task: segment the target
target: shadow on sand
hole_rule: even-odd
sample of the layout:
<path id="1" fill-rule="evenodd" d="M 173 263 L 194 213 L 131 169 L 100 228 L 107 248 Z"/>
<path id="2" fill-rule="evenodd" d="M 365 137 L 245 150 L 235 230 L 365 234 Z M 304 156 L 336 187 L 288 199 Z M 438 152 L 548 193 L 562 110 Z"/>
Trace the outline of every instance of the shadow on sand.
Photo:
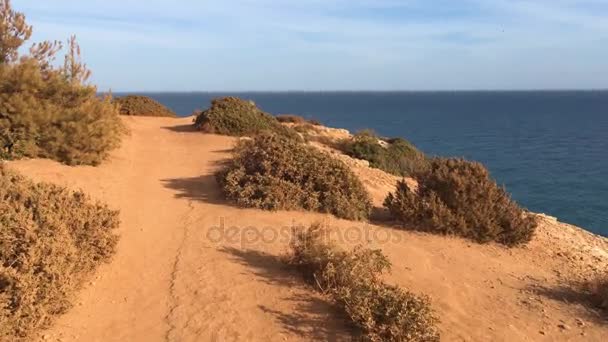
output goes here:
<path id="1" fill-rule="evenodd" d="M 180 198 L 198 201 L 201 201 L 212 204 L 219 204 L 224 205 L 229 204 L 224 198 L 215 178 L 215 176 L 211 174 L 212 175 L 205 175 L 197 177 L 187 178 L 166 179 L 160 180 L 166 188 L 167 188 L 179 191 L 175 196 L 176 198 Z"/>
<path id="2" fill-rule="evenodd" d="M 195 132 L 199 132 L 195 127 L 193 124 L 188 124 L 184 125 L 180 125 L 170 126 L 161 127 L 164 129 L 180 133 Z"/>
<path id="3" fill-rule="evenodd" d="M 589 321 L 592 321 L 600 324 L 604 324 L 608 323 L 608 314 L 595 306 L 593 297 L 590 293 L 586 292 L 581 285 L 572 284 L 568 285 L 546 286 L 544 285 L 534 284 L 527 287 L 527 291 L 554 301 L 561 302 L 573 306 L 577 311 L 577 316 Z"/>
<path id="4" fill-rule="evenodd" d="M 293 303 L 293 308 L 288 311 L 283 311 L 263 305 L 259 305 L 260 310 L 274 316 L 284 329 L 305 339 L 329 341 L 341 341 L 352 340 L 347 323 L 335 317 L 340 317 L 331 303 L 314 294 L 302 284 L 303 280 L 297 273 L 293 272 L 277 257 L 263 252 L 252 250 L 244 250 L 225 247 L 221 251 L 228 254 L 236 261 L 247 267 L 252 269 L 255 276 L 261 279 L 266 283 L 294 289 L 302 288 L 302 291 L 291 291 L 295 293 L 285 300 Z"/>
<path id="5" fill-rule="evenodd" d="M 208 173 L 195 177 L 176 178 L 168 179 L 161 179 L 161 182 L 165 188 L 172 189 L 177 191 L 176 198 L 179 198 L 200 201 L 212 204 L 231 205 L 229 201 L 226 200 L 217 182 L 215 173 Z M 213 162 L 213 169 L 221 170 L 229 161 L 229 159 L 224 159 Z M 232 149 L 212 151 L 214 153 L 219 153 L 224 154 L 232 151 Z"/>

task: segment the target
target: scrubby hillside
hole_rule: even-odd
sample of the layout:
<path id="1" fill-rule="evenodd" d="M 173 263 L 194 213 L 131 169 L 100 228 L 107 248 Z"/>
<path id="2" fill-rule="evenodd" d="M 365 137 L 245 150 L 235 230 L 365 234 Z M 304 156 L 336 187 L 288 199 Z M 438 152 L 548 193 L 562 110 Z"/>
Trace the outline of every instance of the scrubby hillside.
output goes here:
<path id="1" fill-rule="evenodd" d="M 71 307 L 74 293 L 102 262 L 108 261 L 114 252 L 117 238 L 113 231 L 118 225 L 118 212 L 110 210 L 104 205 L 92 202 L 83 192 L 73 192 L 58 186 L 47 184 L 35 184 L 0 165 L 0 341 L 14 341 L 30 337 L 36 330 L 47 327 L 56 317 Z"/>
<path id="2" fill-rule="evenodd" d="M 129 96 L 119 97 L 114 99 L 114 101 L 119 107 L 120 115 L 145 116 L 153 116 L 176 117 L 176 113 L 157 101 L 149 97 L 136 95 L 127 95 Z"/>
<path id="3" fill-rule="evenodd" d="M 578 289 L 570 286 L 572 278 L 582 281 L 594 279 L 608 268 L 608 240 L 544 216 L 530 242 L 523 246 L 508 249 L 496 243 L 478 244 L 465 239 L 405 230 L 388 222 L 356 222 L 307 211 L 271 211 L 237 208 L 225 198 L 214 177 L 223 162 L 232 157 L 230 150 L 237 139 L 218 135 L 190 133 L 166 128 L 188 125 L 192 119 L 122 117 L 132 132 L 109 162 L 98 168 L 65 166 L 49 160 L 25 160 L 9 162 L 9 166 L 32 178 L 81 188 L 121 210 L 121 241 L 112 262 L 79 294 L 77 304 L 44 333 L 48 340 L 69 342 L 103 340 L 152 341 L 162 340 L 193 341 L 253 339 L 294 341 L 351 340 L 353 328 L 335 308 L 340 307 L 310 288 L 299 275 L 284 265 L 281 258 L 289 249 L 291 227 L 324 221 L 332 241 L 344 251 L 350 251 L 357 243 L 381 251 L 393 265 L 392 272 L 381 277 L 389 284 L 427 295 L 440 321 L 438 325 L 443 341 L 603 341 L 608 331 L 603 315 L 590 300 L 589 292 L 579 295 Z M 346 161 L 379 206 L 400 179 L 344 155 L 335 155 Z M 338 135 L 348 134 L 340 130 L 333 130 Z"/>

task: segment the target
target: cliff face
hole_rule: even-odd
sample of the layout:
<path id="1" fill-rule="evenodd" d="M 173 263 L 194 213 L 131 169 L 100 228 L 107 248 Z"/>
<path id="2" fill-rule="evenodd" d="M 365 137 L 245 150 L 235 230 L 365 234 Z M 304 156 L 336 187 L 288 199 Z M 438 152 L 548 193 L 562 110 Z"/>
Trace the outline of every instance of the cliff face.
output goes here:
<path id="1" fill-rule="evenodd" d="M 530 248 L 537 248 L 546 252 L 547 256 L 556 259 L 563 267 L 556 268 L 555 272 L 565 280 L 584 280 L 589 278 L 596 274 L 604 273 L 608 271 L 608 238 L 593 234 L 581 228 L 565 223 L 559 222 L 557 218 L 541 214 L 537 214 L 541 221 L 537 235 L 531 244 Z"/>

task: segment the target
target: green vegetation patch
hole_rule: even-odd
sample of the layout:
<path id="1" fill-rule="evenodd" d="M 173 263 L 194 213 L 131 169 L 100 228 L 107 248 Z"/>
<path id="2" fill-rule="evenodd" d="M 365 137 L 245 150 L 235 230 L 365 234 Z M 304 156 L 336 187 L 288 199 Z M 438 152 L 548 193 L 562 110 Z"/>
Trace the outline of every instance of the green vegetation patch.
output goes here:
<path id="1" fill-rule="evenodd" d="M 236 147 L 233 158 L 224 170 L 218 174 L 218 180 L 226 196 L 241 206 L 259 208 L 269 210 L 285 210 L 302 209 L 333 214 L 342 218 L 358 220 L 367 218 L 371 210 L 371 200 L 363 185 L 350 169 L 343 163 L 316 149 L 284 136 L 264 132 L 250 140 L 244 140 Z"/>
<path id="2" fill-rule="evenodd" d="M 504 188 L 498 186 L 490 176 L 488 171 L 482 164 L 459 159 L 434 158 L 430 161 L 428 167 L 412 176 L 419 182 L 417 189 L 412 189 L 403 181 L 398 184 L 396 190 L 387 197 L 384 203 L 392 215 L 406 226 L 433 233 L 461 236 L 482 243 L 493 241 L 510 246 L 517 245 L 530 241 L 537 225 L 536 219 L 527 213 L 512 200 Z"/>
<path id="3" fill-rule="evenodd" d="M 110 210 L 103 204 L 94 203 L 81 192 L 72 192 L 55 185 L 33 183 L 0 165 L 0 341 L 26 340 L 37 330 L 48 327 L 56 316 L 64 313 L 70 308 L 73 294 L 101 263 L 109 260 L 115 250 L 117 238 L 113 231 L 119 224 L 118 212 Z"/>
<path id="4" fill-rule="evenodd" d="M 110 151 L 118 146 L 125 130 L 119 118 L 117 109 L 108 98 L 99 98 L 95 87 L 87 84 L 90 72 L 80 60 L 80 49 L 73 36 L 68 42 L 68 50 L 63 67 L 55 67 L 52 62 L 62 45 L 57 42 L 44 42 L 33 45 L 28 55 L 19 56 L 19 48 L 31 37 L 32 27 L 26 24 L 24 15 L 12 10 L 10 1 L 0 0 L 0 159 L 16 159 L 24 157 L 37 157 L 50 158 L 69 164 L 98 164 L 105 159 Z"/>
<path id="5" fill-rule="evenodd" d="M 426 158 L 422 152 L 405 139 L 397 138 L 382 140 L 374 133 L 368 130 L 364 130 L 356 134 L 352 139 L 342 142 L 340 147 L 343 152 L 352 157 L 369 161 L 371 167 L 380 169 L 389 173 L 400 176 L 407 176 L 422 168 L 426 167 Z"/>
<path id="6" fill-rule="evenodd" d="M 288 137 L 299 140 L 301 139 L 297 132 L 290 128 L 283 125 L 273 116 L 260 110 L 252 101 L 248 101 L 233 97 L 226 97 L 213 99 L 210 108 L 198 114 L 195 120 L 195 127 L 200 130 L 209 133 L 234 136 L 252 136 L 264 132 L 271 132 Z"/>
<path id="7" fill-rule="evenodd" d="M 176 113 L 152 98 L 146 96 L 132 95 L 116 98 L 113 100 L 119 107 L 120 115 L 141 116 L 170 117 L 177 117 Z"/>
<path id="8" fill-rule="evenodd" d="M 337 306 L 349 319 L 353 325 L 359 329 L 364 340 L 375 341 L 439 341 L 438 321 L 427 296 L 420 296 L 395 286 L 384 283 L 381 279 L 382 274 L 390 270 L 391 263 L 380 250 L 373 250 L 358 246 L 352 251 L 344 251 L 327 242 L 327 235 L 320 225 L 313 225 L 311 228 L 298 232 L 291 244 L 291 253 L 286 262 L 298 269 L 313 286 L 333 300 Z"/>

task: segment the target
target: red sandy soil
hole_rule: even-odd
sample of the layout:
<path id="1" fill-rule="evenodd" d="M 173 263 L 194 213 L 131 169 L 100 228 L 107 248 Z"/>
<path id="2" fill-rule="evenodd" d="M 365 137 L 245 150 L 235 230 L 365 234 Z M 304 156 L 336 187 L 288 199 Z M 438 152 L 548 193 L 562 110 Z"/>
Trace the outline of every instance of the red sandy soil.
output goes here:
<path id="1" fill-rule="evenodd" d="M 527 247 L 508 249 L 495 245 L 479 245 L 465 240 L 404 231 L 382 225 L 344 221 L 325 215 L 301 212 L 270 212 L 237 208 L 223 200 L 213 176 L 214 172 L 229 155 L 235 139 L 190 131 L 191 119 L 127 117 L 125 121 L 132 131 L 108 162 L 99 167 L 69 167 L 47 160 L 28 160 L 8 163 L 11 167 L 39 181 L 47 181 L 82 190 L 120 210 L 122 221 L 118 251 L 112 262 L 101 267 L 96 276 L 77 296 L 74 308 L 59 318 L 50 330 L 41 333 L 40 338 L 47 341 L 259 341 L 350 340 L 350 328 L 329 303 L 304 284 L 299 276 L 284 266 L 278 258 L 287 252 L 289 226 L 323 221 L 344 244 L 364 243 L 383 250 L 393 263 L 393 273 L 386 279 L 416 292 L 429 294 L 441 320 L 442 341 L 606 341 L 608 336 L 608 323 L 600 313 L 586 307 L 583 298 L 568 286 L 569 279 L 581 280 L 597 272 L 605 271 L 608 264 L 608 241 L 583 230 L 547 219 L 543 220 L 536 237 Z M 355 163 L 352 167 L 371 191 L 377 206 L 397 179 Z M 219 223 L 224 221 L 224 235 L 220 237 Z"/>

